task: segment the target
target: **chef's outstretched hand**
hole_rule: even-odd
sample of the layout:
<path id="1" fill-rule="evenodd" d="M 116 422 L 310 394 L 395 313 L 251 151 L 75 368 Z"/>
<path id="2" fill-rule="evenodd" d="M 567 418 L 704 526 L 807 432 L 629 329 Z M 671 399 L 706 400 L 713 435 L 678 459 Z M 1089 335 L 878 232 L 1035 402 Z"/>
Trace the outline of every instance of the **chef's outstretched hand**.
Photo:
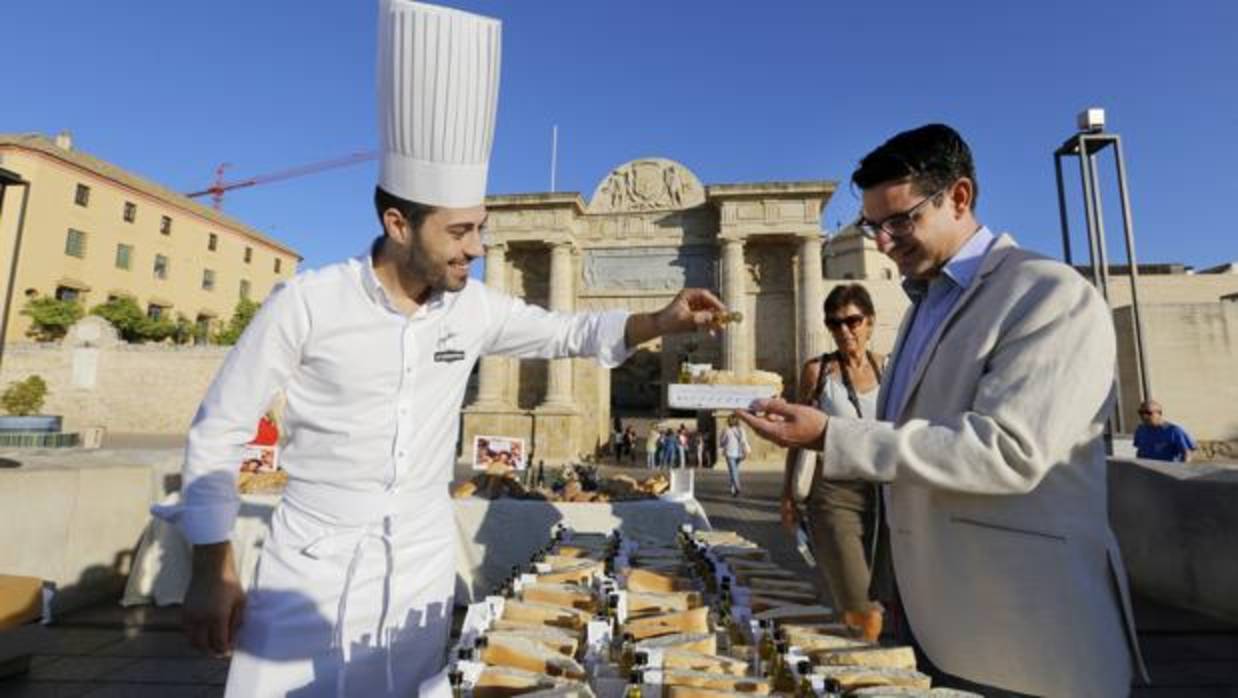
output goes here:
<path id="1" fill-rule="evenodd" d="M 781 446 L 817 450 L 822 450 L 828 418 L 826 414 L 815 407 L 787 402 L 781 399 L 762 399 L 754 402 L 747 411 L 736 411 L 737 416 L 759 436 Z"/>
<path id="2" fill-rule="evenodd" d="M 659 336 L 694 332 L 702 330 L 715 331 L 723 325 L 721 318 L 729 312 L 727 308 L 711 291 L 695 288 L 688 288 L 680 291 L 668 305 L 654 313 L 637 313 L 630 316 L 624 331 L 628 346 L 632 347 Z"/>

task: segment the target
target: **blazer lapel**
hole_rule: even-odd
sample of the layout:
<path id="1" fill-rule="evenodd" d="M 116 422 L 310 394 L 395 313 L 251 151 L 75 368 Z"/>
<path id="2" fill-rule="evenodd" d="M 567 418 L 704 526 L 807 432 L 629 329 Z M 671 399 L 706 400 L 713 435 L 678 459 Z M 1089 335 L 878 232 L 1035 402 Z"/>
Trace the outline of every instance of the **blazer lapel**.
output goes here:
<path id="1" fill-rule="evenodd" d="M 927 367 L 946 329 L 962 309 L 967 305 L 988 276 L 1004 259 L 1008 251 L 1016 247 L 1015 241 L 1007 234 L 1003 233 L 994 242 L 986 255 L 983 263 L 976 276 L 954 304 L 928 341 L 914 368 L 910 384 L 903 392 L 903 398 L 901 402 L 891 414 L 895 423 L 902 422 L 902 414 L 917 390 Z"/>

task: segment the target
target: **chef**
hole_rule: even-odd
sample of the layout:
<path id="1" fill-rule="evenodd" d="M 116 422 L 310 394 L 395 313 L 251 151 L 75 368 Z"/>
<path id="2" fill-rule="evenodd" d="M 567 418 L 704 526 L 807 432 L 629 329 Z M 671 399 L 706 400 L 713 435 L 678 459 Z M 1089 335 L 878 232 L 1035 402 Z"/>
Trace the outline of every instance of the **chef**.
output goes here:
<path id="1" fill-rule="evenodd" d="M 620 364 L 639 343 L 664 334 L 714 328 L 725 308 L 710 292 L 688 288 L 657 313 L 552 313 L 492 290 L 469 278 L 469 263 L 484 253 L 485 191 L 498 91 L 501 23 L 494 19 L 405 0 L 380 0 L 378 73 L 382 158 L 374 204 L 384 233 L 360 256 L 295 276 L 272 292 L 221 367 L 191 425 L 184 467 L 182 501 L 156 510 L 156 514 L 175 523 L 194 547 L 192 578 L 184 603 L 184 627 L 195 645 L 217 656 L 232 654 L 227 696 L 411 696 L 427 685 L 440 688 L 443 669 L 455 577 L 453 520 L 447 486 L 452 476 L 460 408 L 470 371 L 480 356 L 494 354 L 525 358 L 594 356 L 606 368 Z M 284 421 L 287 441 L 280 457 L 289 477 L 252 580 L 239 580 L 229 537 L 241 508 L 235 486 L 236 464 L 255 423 L 280 392 L 286 396 Z"/>

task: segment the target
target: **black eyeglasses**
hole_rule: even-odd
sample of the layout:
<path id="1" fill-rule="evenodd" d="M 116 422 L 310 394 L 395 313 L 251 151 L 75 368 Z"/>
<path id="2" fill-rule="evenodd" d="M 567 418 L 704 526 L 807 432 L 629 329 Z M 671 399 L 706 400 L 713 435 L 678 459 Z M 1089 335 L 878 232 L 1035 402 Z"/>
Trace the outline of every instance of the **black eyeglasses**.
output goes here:
<path id="1" fill-rule="evenodd" d="M 871 239 L 875 239 L 880 233 L 884 232 L 892 238 L 900 238 L 909 236 L 915 231 L 916 223 L 915 218 L 922 207 L 941 196 L 948 187 L 943 187 L 907 210 L 887 217 L 879 222 L 869 221 L 861 214 L 856 224 L 862 234 Z"/>
<path id="2" fill-rule="evenodd" d="M 825 323 L 828 329 L 833 330 L 838 330 L 845 324 L 849 329 L 853 331 L 863 324 L 866 319 L 865 315 L 856 314 L 838 318 L 832 317 L 826 318 Z"/>

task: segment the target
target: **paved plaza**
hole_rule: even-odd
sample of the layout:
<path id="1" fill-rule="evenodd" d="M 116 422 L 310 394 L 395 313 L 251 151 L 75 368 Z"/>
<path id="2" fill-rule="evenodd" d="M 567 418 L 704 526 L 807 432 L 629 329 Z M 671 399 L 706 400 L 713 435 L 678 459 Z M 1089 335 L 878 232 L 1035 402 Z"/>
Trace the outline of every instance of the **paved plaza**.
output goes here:
<path id="1" fill-rule="evenodd" d="M 123 609 L 113 601 L 62 617 L 51 627 L 26 626 L 22 638 L 34 652 L 29 672 L 22 677 L 0 680 L 0 696 L 7 698 L 74 698 L 78 696 L 130 698 L 200 698 L 222 696 L 228 661 L 204 658 L 189 646 L 179 628 L 179 609 L 146 607 Z M 1238 629 L 1203 617 L 1135 601 L 1142 643 L 1156 687 L 1136 689 L 1136 698 L 1238 697 Z M 715 528 L 736 530 L 766 546 L 778 563 L 809 578 L 817 579 L 777 523 L 777 496 L 780 474 L 768 472 L 745 474 L 743 498 L 729 497 L 724 468 L 698 471 L 697 492 Z"/>

